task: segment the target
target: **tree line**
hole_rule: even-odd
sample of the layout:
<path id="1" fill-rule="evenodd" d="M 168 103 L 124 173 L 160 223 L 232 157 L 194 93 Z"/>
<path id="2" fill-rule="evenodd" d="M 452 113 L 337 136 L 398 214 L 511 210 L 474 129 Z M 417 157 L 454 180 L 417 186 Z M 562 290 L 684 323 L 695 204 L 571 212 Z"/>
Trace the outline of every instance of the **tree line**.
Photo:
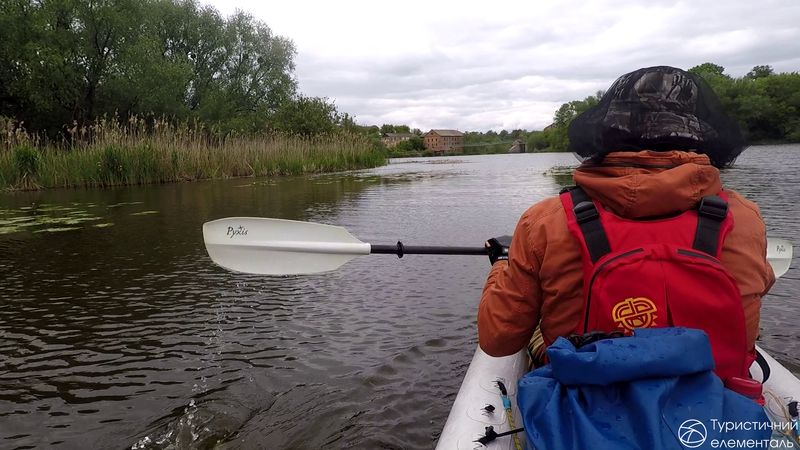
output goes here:
<path id="1" fill-rule="evenodd" d="M 757 65 L 743 77 L 735 78 L 724 73 L 724 67 L 709 62 L 693 67 L 690 71 L 703 77 L 719 96 L 723 106 L 728 113 L 739 121 L 746 137 L 753 142 L 800 142 L 800 73 L 796 72 L 776 74 L 769 65 Z"/>
<path id="2" fill-rule="evenodd" d="M 122 121 L 130 117 L 168 118 L 175 121 L 200 122 L 223 132 L 278 131 L 304 135 L 318 134 L 355 126 L 352 117 L 338 112 L 334 104 L 323 98 L 303 96 L 299 93 L 294 75 L 296 48 L 289 38 L 275 35 L 266 24 L 243 12 L 225 18 L 215 9 L 191 0 L 5 0 L 0 5 L 0 115 L 17 119 L 29 131 L 63 137 L 72 129 L 104 117 L 115 117 Z"/>

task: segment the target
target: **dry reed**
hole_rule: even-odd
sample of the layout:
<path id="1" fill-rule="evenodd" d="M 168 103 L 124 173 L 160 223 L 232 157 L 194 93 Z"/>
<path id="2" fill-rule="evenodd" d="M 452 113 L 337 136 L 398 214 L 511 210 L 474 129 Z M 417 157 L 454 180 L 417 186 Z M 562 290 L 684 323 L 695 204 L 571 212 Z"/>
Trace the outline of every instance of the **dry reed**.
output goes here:
<path id="1" fill-rule="evenodd" d="M 124 123 L 110 119 L 100 119 L 89 126 L 80 127 L 76 125 L 66 129 L 67 143 L 54 144 L 26 132 L 22 124 L 0 117 L 0 187 L 8 189 L 27 189 L 86 186 L 97 187 L 250 176 L 267 176 L 325 172 L 374 167 L 385 163 L 385 156 L 365 135 L 343 134 L 309 137 L 264 133 L 244 135 L 228 134 L 223 136 L 196 123 L 175 124 L 162 120 L 148 121 L 135 116 Z"/>

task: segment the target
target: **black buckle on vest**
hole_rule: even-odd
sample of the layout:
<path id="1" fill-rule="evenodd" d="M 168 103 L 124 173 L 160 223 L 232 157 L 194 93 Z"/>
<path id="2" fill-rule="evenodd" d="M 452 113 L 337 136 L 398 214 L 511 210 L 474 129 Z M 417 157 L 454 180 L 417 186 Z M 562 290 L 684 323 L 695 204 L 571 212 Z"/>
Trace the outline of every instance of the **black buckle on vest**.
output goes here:
<path id="1" fill-rule="evenodd" d="M 728 204 L 718 196 L 707 196 L 702 198 L 698 210 L 698 214 L 702 216 L 711 218 L 720 221 L 724 220 L 726 218 L 728 209 Z"/>
<path id="2" fill-rule="evenodd" d="M 599 217 L 599 213 L 596 207 L 593 202 L 589 201 L 583 201 L 574 206 L 573 211 L 575 216 L 578 223 L 581 224 L 597 219 Z"/>

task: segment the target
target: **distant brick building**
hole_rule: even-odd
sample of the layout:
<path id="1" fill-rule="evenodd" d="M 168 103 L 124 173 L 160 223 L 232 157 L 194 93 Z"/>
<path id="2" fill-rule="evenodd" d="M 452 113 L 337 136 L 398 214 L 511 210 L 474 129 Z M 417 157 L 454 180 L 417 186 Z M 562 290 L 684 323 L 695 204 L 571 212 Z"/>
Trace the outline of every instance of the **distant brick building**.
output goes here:
<path id="1" fill-rule="evenodd" d="M 462 152 L 464 148 L 464 134 L 457 130 L 433 129 L 423 135 L 423 143 L 426 149 L 435 152 L 433 153 L 456 152 Z"/>
<path id="2" fill-rule="evenodd" d="M 386 133 L 382 136 L 382 140 L 386 146 L 390 148 L 395 147 L 398 143 L 411 138 L 416 135 L 412 133 Z"/>

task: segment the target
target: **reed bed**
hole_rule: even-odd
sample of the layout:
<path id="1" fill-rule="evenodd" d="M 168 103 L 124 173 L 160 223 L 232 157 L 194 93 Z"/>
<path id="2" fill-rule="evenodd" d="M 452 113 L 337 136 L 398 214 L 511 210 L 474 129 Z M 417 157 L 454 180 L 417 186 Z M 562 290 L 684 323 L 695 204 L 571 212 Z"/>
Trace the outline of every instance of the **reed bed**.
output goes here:
<path id="1" fill-rule="evenodd" d="M 113 120 L 101 119 L 86 128 L 74 126 L 66 131 L 69 143 L 51 143 L 25 132 L 23 125 L 0 117 L 0 188 L 25 190 L 60 187 L 100 187 L 221 178 L 271 176 L 327 172 L 374 167 L 385 163 L 385 154 L 366 136 L 351 134 L 340 134 L 311 137 L 261 133 L 243 135 L 229 134 L 222 136 L 197 124 L 172 124 L 166 121 L 147 121 L 135 117 L 124 123 Z"/>

